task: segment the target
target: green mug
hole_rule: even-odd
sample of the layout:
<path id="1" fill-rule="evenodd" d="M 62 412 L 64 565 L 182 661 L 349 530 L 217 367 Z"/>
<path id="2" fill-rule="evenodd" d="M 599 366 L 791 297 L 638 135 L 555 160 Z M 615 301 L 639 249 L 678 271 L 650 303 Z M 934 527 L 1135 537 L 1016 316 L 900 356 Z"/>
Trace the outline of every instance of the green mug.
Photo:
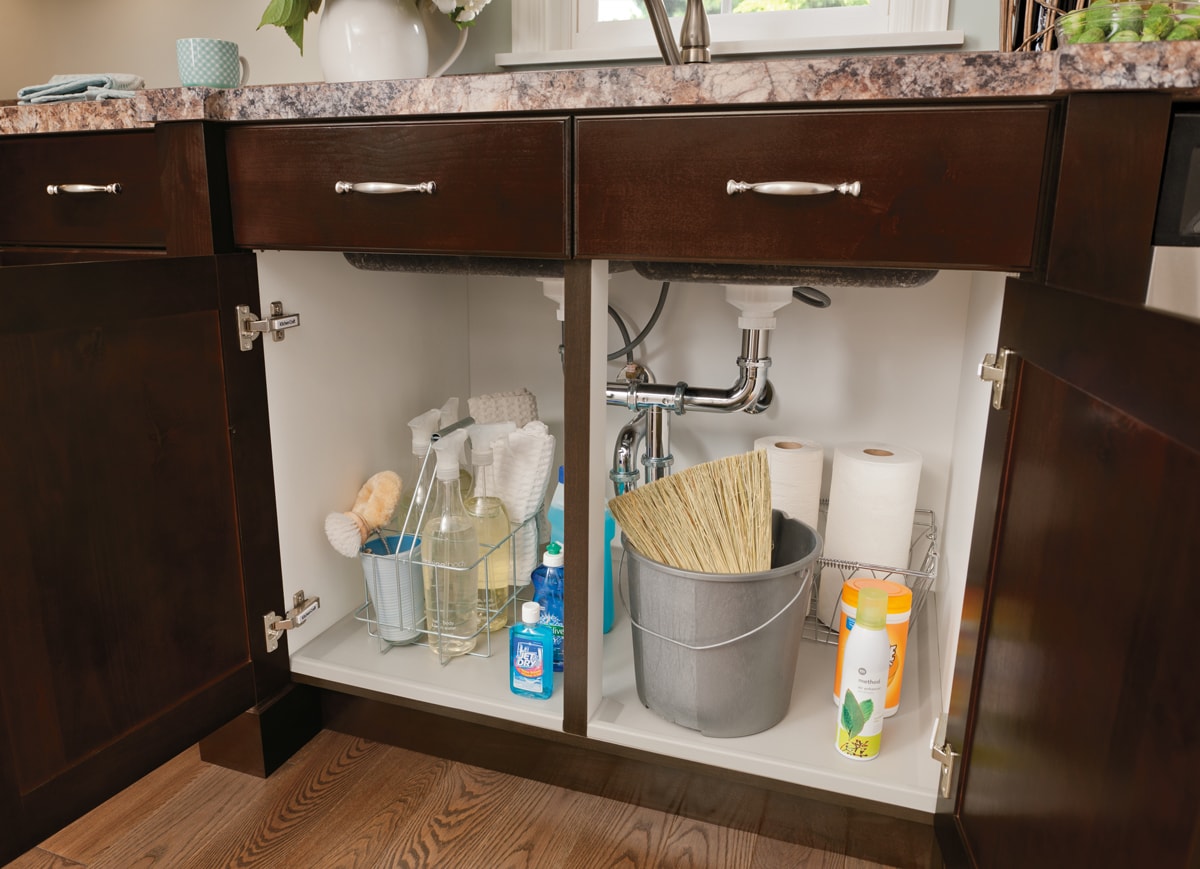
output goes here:
<path id="1" fill-rule="evenodd" d="M 239 54 L 238 45 L 234 42 L 212 38 L 182 38 L 177 40 L 177 59 L 179 76 L 182 86 L 222 88 L 233 88 L 245 85 L 249 76 L 249 65 L 247 60 Z"/>

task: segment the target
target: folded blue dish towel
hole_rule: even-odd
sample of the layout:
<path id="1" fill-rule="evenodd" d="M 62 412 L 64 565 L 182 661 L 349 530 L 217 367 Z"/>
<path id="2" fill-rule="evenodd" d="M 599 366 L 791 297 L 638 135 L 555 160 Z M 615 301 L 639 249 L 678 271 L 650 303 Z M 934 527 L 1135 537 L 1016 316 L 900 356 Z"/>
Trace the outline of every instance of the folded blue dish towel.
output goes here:
<path id="1" fill-rule="evenodd" d="M 33 104 L 126 98 L 134 96 L 136 91 L 145 87 L 143 78 L 133 74 L 112 73 L 108 74 L 77 74 L 53 75 L 47 83 L 22 87 L 17 94 L 19 104 Z"/>

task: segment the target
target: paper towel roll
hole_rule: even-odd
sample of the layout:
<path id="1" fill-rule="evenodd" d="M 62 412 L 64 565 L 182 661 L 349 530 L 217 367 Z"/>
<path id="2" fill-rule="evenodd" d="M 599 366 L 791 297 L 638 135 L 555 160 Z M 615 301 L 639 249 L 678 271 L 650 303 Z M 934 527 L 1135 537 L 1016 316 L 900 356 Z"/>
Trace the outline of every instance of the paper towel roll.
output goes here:
<path id="1" fill-rule="evenodd" d="M 889 444 L 868 442 L 839 445 L 834 452 L 823 555 L 827 559 L 874 564 L 907 569 L 922 461 L 921 455 L 914 450 Z M 834 624 L 836 606 L 843 577 L 841 571 L 827 567 L 822 572 L 817 611 L 818 618 L 827 625 Z"/>
<path id="2" fill-rule="evenodd" d="M 818 529 L 820 500 L 824 463 L 824 450 L 821 444 L 793 435 L 758 437 L 754 442 L 754 450 L 766 450 L 770 477 L 772 508 L 780 510 L 791 517 L 807 524 L 814 529 Z"/>

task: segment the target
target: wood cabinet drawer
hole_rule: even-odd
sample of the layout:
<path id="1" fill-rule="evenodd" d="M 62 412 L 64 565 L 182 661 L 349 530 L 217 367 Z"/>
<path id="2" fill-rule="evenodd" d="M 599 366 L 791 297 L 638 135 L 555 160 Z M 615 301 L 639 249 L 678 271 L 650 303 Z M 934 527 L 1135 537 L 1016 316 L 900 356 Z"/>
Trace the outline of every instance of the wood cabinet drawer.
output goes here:
<path id="1" fill-rule="evenodd" d="M 66 135 L 45 135 L 0 138 L 0 245 L 165 248 L 166 235 L 155 134 L 149 130 Z M 65 185 L 85 185 L 102 188 L 119 184 L 119 192 L 65 192 Z M 47 191 L 52 184 L 61 190 L 56 196 Z"/>
<path id="2" fill-rule="evenodd" d="M 226 135 L 235 243 L 243 247 L 333 249 L 555 257 L 567 255 L 567 122 L 563 119 L 456 121 L 232 127 Z M 336 191 L 344 181 L 358 185 L 375 182 L 399 185 L 431 184 L 431 192 L 372 193 Z"/>
<path id="3" fill-rule="evenodd" d="M 1052 109 L 1046 104 L 996 107 L 837 111 L 580 119 L 576 129 L 576 254 L 581 257 L 729 262 L 785 262 L 1021 270 L 1032 266 Z M 860 194 L 778 195 L 726 191 L 728 182 L 802 181 L 831 185 L 858 181 Z"/>

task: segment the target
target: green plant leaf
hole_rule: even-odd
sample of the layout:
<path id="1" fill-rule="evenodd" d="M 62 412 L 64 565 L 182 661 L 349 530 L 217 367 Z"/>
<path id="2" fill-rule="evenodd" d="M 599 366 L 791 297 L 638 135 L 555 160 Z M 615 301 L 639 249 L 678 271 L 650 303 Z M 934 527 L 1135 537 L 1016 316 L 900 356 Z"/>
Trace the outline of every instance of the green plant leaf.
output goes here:
<path id="1" fill-rule="evenodd" d="M 271 0 L 264 11 L 259 27 L 270 25 L 285 27 L 292 23 L 292 19 L 295 13 L 295 8 L 298 0 Z"/>
<path id="2" fill-rule="evenodd" d="M 299 49 L 302 56 L 303 54 L 304 21 L 302 20 L 297 24 L 284 26 L 284 30 L 297 46 Z"/>
<path id="3" fill-rule="evenodd" d="M 281 27 L 303 53 L 304 24 L 307 17 L 318 12 L 324 0 L 271 0 L 264 12 L 258 28 L 268 25 Z"/>
<path id="4" fill-rule="evenodd" d="M 847 732 L 850 738 L 857 736 L 865 726 L 869 713 L 865 715 L 862 708 L 851 691 L 847 688 L 845 700 L 842 706 L 841 720 L 842 726 Z M 872 701 L 868 700 L 867 705 L 873 705 Z"/>
<path id="5" fill-rule="evenodd" d="M 873 700 L 869 698 L 861 702 L 860 707 L 863 717 L 868 720 L 871 718 L 873 711 Z"/>

